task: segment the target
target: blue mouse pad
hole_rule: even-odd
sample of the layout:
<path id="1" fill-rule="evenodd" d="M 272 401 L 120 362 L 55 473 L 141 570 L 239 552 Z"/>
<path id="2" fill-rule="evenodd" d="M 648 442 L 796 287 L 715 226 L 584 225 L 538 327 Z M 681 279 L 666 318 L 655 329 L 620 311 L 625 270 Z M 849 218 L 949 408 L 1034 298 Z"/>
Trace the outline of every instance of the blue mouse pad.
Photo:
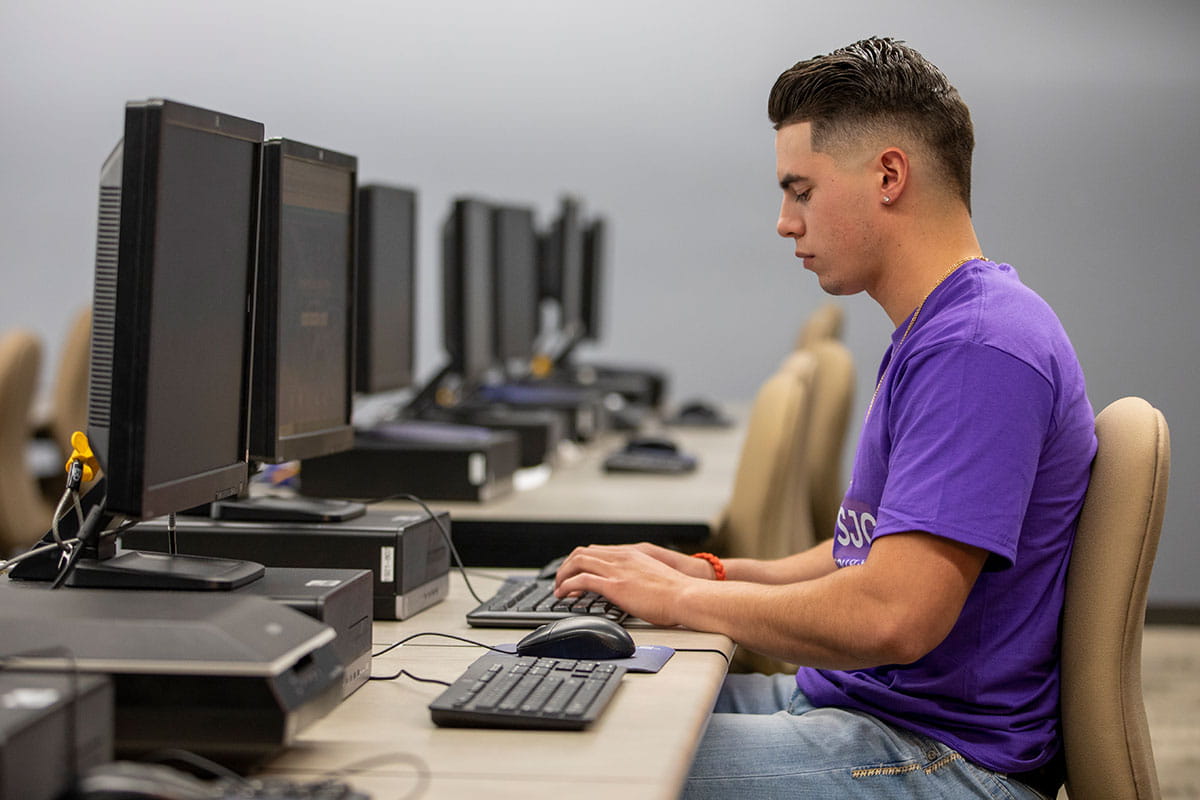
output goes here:
<path id="1" fill-rule="evenodd" d="M 605 662 L 626 667 L 629 672 L 642 673 L 657 673 L 675 653 L 675 649 L 665 646 L 646 645 L 637 647 L 633 656 L 622 659 L 609 659 Z M 495 649 L 516 655 L 516 644 L 511 644 L 495 645 Z"/>

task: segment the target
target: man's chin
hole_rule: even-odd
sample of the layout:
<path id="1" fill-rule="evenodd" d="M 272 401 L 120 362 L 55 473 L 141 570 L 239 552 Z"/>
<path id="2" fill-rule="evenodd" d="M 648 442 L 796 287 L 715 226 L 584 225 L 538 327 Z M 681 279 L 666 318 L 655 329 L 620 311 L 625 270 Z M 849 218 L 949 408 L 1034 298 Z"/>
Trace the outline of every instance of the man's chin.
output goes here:
<path id="1" fill-rule="evenodd" d="M 827 294 L 834 296 L 843 296 L 851 293 L 846 287 L 844 282 L 830 276 L 818 276 L 818 282 L 821 289 Z"/>

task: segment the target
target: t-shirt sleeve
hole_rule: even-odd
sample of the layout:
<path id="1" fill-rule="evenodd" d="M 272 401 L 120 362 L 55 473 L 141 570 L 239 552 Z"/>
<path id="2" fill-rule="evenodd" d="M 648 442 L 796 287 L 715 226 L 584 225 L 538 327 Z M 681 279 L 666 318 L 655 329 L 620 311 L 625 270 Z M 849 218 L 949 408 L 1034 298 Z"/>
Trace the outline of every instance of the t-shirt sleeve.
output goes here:
<path id="1" fill-rule="evenodd" d="M 899 532 L 922 531 L 979 547 L 992 553 L 987 569 L 1005 569 L 1015 562 L 1020 531 L 1036 474 L 1041 448 L 1052 420 L 1053 396 L 1049 383 L 1031 366 L 1007 353 L 985 345 L 965 341 L 919 353 L 905 361 L 892 388 L 887 425 L 892 440 L 887 481 L 881 499 L 875 537 Z"/>

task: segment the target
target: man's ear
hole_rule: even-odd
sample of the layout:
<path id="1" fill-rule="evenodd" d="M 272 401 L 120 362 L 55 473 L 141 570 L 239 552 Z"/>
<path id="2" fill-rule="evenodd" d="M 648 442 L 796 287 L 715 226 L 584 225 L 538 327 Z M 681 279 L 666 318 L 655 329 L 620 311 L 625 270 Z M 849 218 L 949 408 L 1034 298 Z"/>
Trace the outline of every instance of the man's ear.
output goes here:
<path id="1" fill-rule="evenodd" d="M 886 205 L 895 205 L 904 193 L 909 175 L 910 165 L 907 154 L 901 149 L 897 147 L 889 147 L 881 152 L 877 158 L 876 167 L 878 177 L 880 202 Z"/>

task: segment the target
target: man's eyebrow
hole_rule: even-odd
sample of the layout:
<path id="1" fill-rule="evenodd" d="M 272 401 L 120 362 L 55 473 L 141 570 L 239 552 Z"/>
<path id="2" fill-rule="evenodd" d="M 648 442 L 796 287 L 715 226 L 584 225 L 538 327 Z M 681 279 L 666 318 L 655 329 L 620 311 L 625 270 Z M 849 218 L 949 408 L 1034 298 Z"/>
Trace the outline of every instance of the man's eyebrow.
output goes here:
<path id="1" fill-rule="evenodd" d="M 779 183 L 780 187 L 785 191 L 789 189 L 792 184 L 799 182 L 805 182 L 809 179 L 805 177 L 789 173 L 780 178 Z"/>

